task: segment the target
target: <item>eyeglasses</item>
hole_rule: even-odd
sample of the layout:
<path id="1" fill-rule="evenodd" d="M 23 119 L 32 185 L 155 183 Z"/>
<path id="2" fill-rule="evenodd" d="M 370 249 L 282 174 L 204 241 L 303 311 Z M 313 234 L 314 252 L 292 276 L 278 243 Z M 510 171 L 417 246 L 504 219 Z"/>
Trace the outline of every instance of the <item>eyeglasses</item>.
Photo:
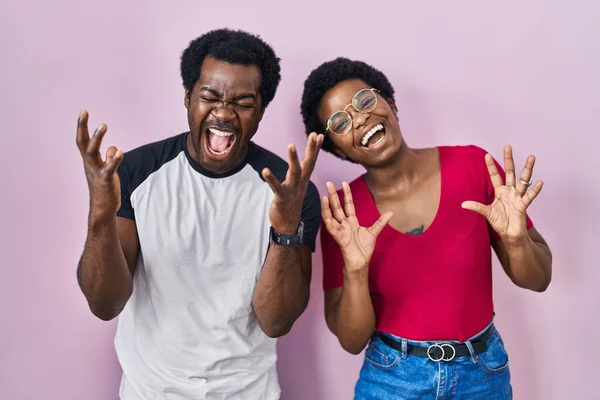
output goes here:
<path id="1" fill-rule="evenodd" d="M 371 87 L 370 89 L 363 89 L 357 92 L 352 99 L 352 102 L 345 107 L 343 111 L 338 111 L 331 115 L 327 122 L 327 129 L 336 135 L 345 135 L 352 129 L 353 123 L 351 115 L 345 110 L 351 105 L 357 112 L 364 113 L 368 113 L 374 110 L 377 105 L 377 97 L 376 93 L 380 91 Z"/>

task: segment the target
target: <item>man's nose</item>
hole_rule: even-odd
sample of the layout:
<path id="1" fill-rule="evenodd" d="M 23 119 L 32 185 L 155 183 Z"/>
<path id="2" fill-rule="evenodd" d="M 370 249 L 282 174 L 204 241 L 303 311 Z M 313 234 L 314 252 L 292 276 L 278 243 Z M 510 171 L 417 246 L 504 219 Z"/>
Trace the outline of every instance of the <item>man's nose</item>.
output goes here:
<path id="1" fill-rule="evenodd" d="M 235 119 L 235 112 L 230 109 L 229 105 L 230 103 L 222 101 L 218 101 L 211 113 L 215 119 L 223 121 L 230 121 Z"/>

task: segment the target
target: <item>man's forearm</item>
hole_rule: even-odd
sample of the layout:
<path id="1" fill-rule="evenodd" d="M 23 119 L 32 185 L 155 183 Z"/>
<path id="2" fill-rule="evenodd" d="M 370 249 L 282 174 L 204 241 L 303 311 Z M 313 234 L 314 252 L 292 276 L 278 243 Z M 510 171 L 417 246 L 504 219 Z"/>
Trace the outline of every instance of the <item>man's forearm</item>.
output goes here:
<path id="1" fill-rule="evenodd" d="M 96 218 L 91 215 L 89 219 L 88 232 L 85 247 L 78 266 L 77 273 L 78 282 L 92 312 L 99 318 L 103 320 L 109 320 L 115 317 L 121 312 L 132 292 L 133 288 L 132 277 L 127 265 L 119 240 L 116 225 L 116 217 Z"/>
<path id="2" fill-rule="evenodd" d="M 301 248 L 288 248 L 276 245 L 271 245 L 257 283 L 253 298 L 253 307 L 262 330 L 270 337 L 277 337 L 287 334 L 295 321 L 305 309 L 308 303 L 310 287 L 310 277 L 303 272 L 301 252 Z"/>
<path id="3" fill-rule="evenodd" d="M 551 280 L 552 260 L 551 252 L 547 245 L 535 242 L 528 236 L 522 243 L 506 246 L 512 276 L 514 283 L 521 287 L 537 291 L 544 291 L 549 285 Z"/>

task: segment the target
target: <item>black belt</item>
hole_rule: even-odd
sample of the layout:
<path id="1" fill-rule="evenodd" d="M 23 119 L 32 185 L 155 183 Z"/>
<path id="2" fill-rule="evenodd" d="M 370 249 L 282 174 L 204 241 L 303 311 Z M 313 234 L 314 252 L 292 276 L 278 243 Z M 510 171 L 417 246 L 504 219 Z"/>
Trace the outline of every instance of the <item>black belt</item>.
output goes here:
<path id="1" fill-rule="evenodd" d="M 437 362 L 444 361 L 450 361 L 457 357 L 466 356 L 470 355 L 469 349 L 465 343 L 456 344 L 440 342 L 435 343 L 428 347 L 419 346 L 408 343 L 406 350 L 408 354 L 428 358 L 433 361 Z M 494 327 L 490 326 L 484 333 L 475 339 L 470 341 L 472 345 L 474 353 L 478 354 L 486 351 L 488 347 L 487 342 L 494 333 Z M 398 351 L 402 352 L 402 344 L 399 342 L 377 331 L 375 335 L 386 345 Z"/>

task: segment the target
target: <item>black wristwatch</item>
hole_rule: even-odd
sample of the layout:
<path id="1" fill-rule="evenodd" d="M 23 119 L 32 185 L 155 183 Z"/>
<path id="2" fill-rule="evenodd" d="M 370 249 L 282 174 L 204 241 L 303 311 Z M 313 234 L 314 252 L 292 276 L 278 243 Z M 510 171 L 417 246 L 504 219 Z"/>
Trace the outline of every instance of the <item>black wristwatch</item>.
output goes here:
<path id="1" fill-rule="evenodd" d="M 292 235 L 288 235 L 279 233 L 274 230 L 272 226 L 270 228 L 270 244 L 276 244 L 285 247 L 301 247 L 303 240 L 303 233 L 304 225 L 301 220 L 298 230 L 296 234 Z"/>

